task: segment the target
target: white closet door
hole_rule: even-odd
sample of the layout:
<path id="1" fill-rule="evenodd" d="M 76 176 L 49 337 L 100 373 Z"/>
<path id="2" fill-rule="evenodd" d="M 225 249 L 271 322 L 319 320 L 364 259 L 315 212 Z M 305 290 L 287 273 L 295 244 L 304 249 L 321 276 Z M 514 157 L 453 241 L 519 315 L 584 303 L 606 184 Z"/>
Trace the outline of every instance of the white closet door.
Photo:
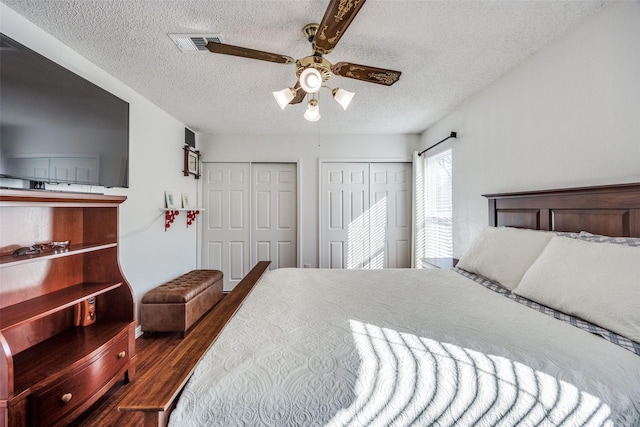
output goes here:
<path id="1" fill-rule="evenodd" d="M 321 254 L 320 267 L 325 268 L 367 269 L 372 268 L 400 268 L 410 266 L 410 211 L 411 207 L 410 190 L 411 165 L 407 163 L 323 163 L 321 173 Z"/>
<path id="2" fill-rule="evenodd" d="M 218 269 L 224 273 L 224 290 L 229 291 L 243 278 L 250 266 L 250 165 L 246 163 L 203 163 L 203 170 L 204 184 L 203 193 L 204 216 L 202 266 L 206 269 Z"/>
<path id="3" fill-rule="evenodd" d="M 322 168 L 321 225 L 323 231 L 322 242 L 322 253 L 321 268 L 345 268 L 349 269 L 366 268 L 369 249 L 369 217 L 368 213 L 369 203 L 369 163 L 323 163 Z"/>
<path id="4" fill-rule="evenodd" d="M 251 211 L 252 227 L 252 262 L 267 260 L 271 261 L 270 269 L 296 267 L 297 263 L 297 209 L 296 164 L 268 164 L 252 164 L 252 207 Z"/>
<path id="5" fill-rule="evenodd" d="M 297 173 L 295 164 L 203 163 L 203 203 L 204 207 L 202 264 L 203 268 L 218 269 L 224 273 L 224 291 L 231 291 L 258 260 L 271 260 L 271 269 L 297 266 Z"/>
<path id="6" fill-rule="evenodd" d="M 407 163 L 370 163 L 370 198 L 371 202 L 370 213 L 370 247 L 369 264 L 371 269 L 386 268 L 410 268 L 411 210 L 411 165 Z"/>

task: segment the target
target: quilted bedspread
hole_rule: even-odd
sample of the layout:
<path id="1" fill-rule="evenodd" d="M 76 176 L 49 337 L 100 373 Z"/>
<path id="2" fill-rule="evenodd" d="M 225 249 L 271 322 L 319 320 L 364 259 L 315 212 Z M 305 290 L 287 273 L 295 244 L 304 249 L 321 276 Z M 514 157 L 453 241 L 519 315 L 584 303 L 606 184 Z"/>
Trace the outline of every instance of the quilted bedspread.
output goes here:
<path id="1" fill-rule="evenodd" d="M 199 363 L 170 418 L 170 426 L 410 426 L 640 426 L 640 358 L 632 352 L 503 297 L 450 270 L 340 270 L 284 269 L 267 272 Z"/>

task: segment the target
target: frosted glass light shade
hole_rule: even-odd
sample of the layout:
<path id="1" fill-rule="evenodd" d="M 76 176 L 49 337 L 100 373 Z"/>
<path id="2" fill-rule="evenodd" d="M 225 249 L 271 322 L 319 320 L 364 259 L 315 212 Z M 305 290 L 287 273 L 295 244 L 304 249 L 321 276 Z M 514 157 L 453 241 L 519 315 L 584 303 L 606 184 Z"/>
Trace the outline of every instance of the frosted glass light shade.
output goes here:
<path id="1" fill-rule="evenodd" d="M 314 93 L 318 91 L 321 87 L 323 81 L 320 72 L 314 68 L 309 67 L 303 70 L 300 75 L 299 79 L 300 85 L 305 92 L 310 93 Z"/>
<path id="2" fill-rule="evenodd" d="M 313 99 L 308 102 L 308 107 L 304 115 L 304 118 L 309 121 L 313 122 L 318 121 L 321 117 L 319 111 L 319 106 L 317 100 Z"/>
<path id="3" fill-rule="evenodd" d="M 332 91 L 334 99 L 342 106 L 345 111 L 349 105 L 355 94 L 356 93 L 350 92 L 340 88 L 337 88 Z"/>
<path id="4" fill-rule="evenodd" d="M 273 96 L 282 110 L 289 104 L 294 97 L 294 91 L 290 88 L 285 88 L 284 90 L 278 91 L 273 92 Z"/>

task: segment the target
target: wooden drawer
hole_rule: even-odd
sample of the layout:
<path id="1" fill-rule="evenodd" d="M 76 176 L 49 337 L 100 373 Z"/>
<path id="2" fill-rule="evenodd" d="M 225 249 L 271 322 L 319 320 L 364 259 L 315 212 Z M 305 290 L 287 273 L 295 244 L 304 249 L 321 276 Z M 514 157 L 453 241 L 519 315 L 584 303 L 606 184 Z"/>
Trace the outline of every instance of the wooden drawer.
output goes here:
<path id="1" fill-rule="evenodd" d="M 108 383 L 128 361 L 128 335 L 125 335 L 116 342 L 108 347 L 95 359 L 87 365 L 81 366 L 59 380 L 34 392 L 30 398 L 30 406 L 32 415 L 31 426 L 53 426 L 64 423 L 64 417 L 93 397 L 95 392 Z"/>

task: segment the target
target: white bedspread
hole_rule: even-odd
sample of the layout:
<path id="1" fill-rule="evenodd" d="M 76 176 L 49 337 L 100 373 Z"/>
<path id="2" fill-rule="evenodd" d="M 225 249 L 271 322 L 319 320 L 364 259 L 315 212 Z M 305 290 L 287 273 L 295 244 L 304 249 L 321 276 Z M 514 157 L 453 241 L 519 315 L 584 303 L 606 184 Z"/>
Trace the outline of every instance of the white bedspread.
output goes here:
<path id="1" fill-rule="evenodd" d="M 437 426 L 558 426 L 640 426 L 640 357 L 602 339 L 504 298 L 450 270 L 339 270 L 283 269 L 267 272 L 196 368 L 170 419 L 170 426 L 295 426 L 302 425 L 369 426 L 410 425 Z"/>

